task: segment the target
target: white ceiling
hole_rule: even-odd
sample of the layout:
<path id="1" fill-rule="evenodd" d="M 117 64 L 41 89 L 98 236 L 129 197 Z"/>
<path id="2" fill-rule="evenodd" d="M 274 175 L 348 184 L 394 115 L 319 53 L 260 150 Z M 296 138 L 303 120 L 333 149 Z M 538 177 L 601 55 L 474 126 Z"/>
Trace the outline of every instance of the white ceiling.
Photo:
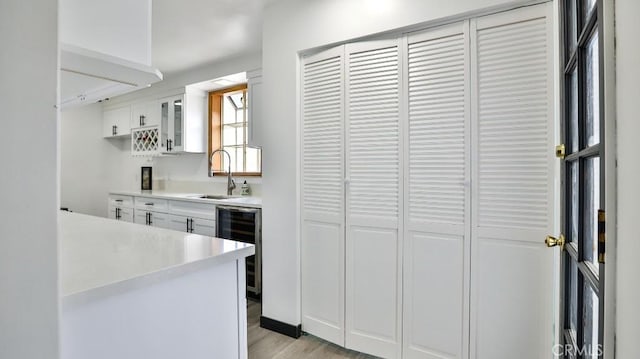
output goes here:
<path id="1" fill-rule="evenodd" d="M 262 7 L 268 0 L 153 0 L 152 35 L 152 66 L 157 68 L 166 75 L 238 55 L 251 52 L 260 51 L 262 42 Z"/>

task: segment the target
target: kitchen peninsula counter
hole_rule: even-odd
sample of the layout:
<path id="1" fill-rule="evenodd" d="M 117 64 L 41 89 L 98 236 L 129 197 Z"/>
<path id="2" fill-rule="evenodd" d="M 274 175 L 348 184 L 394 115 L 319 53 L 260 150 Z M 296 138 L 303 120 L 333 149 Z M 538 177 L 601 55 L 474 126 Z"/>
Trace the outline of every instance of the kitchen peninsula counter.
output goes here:
<path id="1" fill-rule="evenodd" d="M 61 212 L 59 217 L 60 277 L 62 311 L 61 350 L 63 359 L 88 358 L 174 358 L 178 357 L 199 358 L 211 357 L 246 358 L 246 308 L 244 262 L 246 256 L 254 255 L 254 246 L 238 242 L 128 223 L 74 213 Z"/>

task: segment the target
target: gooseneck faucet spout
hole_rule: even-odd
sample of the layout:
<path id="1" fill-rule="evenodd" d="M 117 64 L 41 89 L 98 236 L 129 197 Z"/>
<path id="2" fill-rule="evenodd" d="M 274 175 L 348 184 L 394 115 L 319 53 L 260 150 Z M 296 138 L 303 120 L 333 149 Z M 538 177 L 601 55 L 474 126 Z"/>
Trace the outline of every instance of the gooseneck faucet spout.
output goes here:
<path id="1" fill-rule="evenodd" d="M 218 149 L 213 151 L 210 157 L 210 164 L 212 169 L 213 167 L 213 159 L 214 155 L 218 152 L 221 152 L 226 154 L 229 161 L 228 162 L 229 166 L 228 167 L 228 172 L 227 191 L 227 195 L 231 196 L 233 191 L 236 187 L 234 180 L 232 179 L 231 170 L 231 159 L 230 155 L 226 150 L 222 149 Z"/>

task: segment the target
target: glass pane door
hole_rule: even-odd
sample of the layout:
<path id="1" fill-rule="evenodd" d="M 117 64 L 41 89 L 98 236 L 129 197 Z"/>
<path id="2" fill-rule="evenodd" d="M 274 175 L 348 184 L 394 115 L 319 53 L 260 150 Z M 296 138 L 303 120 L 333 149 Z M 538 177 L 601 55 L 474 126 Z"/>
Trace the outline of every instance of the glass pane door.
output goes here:
<path id="1" fill-rule="evenodd" d="M 565 97 L 564 102 L 563 130 L 566 153 L 563 163 L 565 178 L 563 192 L 564 203 L 563 230 L 567 235 L 562 257 L 563 261 L 562 319 L 562 345 L 554 349 L 555 353 L 567 358 L 602 358 L 603 348 L 604 277 L 604 226 L 599 222 L 604 221 L 604 155 L 603 112 L 600 105 L 602 96 L 600 19 L 601 15 L 601 0 L 563 0 L 564 73 L 563 84 Z"/>
<path id="2" fill-rule="evenodd" d="M 169 146 L 168 145 L 169 136 L 168 132 L 169 112 L 169 101 L 161 101 L 161 122 L 160 126 L 161 132 L 161 140 L 160 144 L 161 144 L 162 151 L 167 151 Z"/>
<path id="3" fill-rule="evenodd" d="M 175 147 L 182 147 L 183 129 L 183 103 L 182 99 L 178 99 L 173 101 L 173 106 L 174 110 L 173 117 L 173 141 L 172 145 Z"/>

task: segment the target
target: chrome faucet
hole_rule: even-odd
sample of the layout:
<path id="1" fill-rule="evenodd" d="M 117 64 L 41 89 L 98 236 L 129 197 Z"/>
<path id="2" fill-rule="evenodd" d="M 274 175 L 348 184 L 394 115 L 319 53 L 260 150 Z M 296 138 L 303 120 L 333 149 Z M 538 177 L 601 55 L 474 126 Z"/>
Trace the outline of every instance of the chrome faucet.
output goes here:
<path id="1" fill-rule="evenodd" d="M 227 195 L 231 196 L 232 195 L 232 191 L 236 188 L 236 184 L 232 178 L 231 171 L 231 160 L 230 155 L 226 150 L 222 149 L 218 149 L 213 151 L 210 157 L 210 164 L 212 168 L 213 166 L 213 156 L 218 152 L 222 152 L 226 154 L 228 158 L 228 165 L 229 163 L 228 170 L 227 193 Z"/>

